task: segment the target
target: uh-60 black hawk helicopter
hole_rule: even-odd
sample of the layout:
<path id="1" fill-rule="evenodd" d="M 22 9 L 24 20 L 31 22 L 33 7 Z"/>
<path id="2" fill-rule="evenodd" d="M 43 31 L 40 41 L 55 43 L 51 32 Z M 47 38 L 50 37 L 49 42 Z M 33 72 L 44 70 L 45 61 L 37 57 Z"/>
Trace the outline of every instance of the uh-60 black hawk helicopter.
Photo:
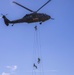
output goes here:
<path id="1" fill-rule="evenodd" d="M 10 24 L 14 24 L 12 26 L 17 23 L 23 23 L 24 22 L 29 23 L 40 22 L 38 23 L 43 24 L 41 23 L 47 20 L 52 19 L 54 18 L 50 18 L 52 17 L 48 15 L 43 13 L 38 13 L 39 10 L 43 8 L 46 4 L 50 2 L 52 0 L 48 0 L 45 4 L 40 7 L 37 11 L 33 11 L 30 9 L 14 1 L 12 2 L 18 5 L 31 12 L 33 13 L 27 14 L 23 17 L 23 18 L 11 21 L 7 19 L 5 15 L 2 15 L 2 19 L 3 18 L 6 25 L 7 26 Z"/>

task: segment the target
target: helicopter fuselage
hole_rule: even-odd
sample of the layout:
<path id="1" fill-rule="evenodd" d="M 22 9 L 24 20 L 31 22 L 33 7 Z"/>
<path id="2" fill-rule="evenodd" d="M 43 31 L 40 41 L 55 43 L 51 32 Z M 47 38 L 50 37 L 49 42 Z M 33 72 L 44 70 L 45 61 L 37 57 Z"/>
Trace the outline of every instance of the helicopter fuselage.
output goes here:
<path id="1" fill-rule="evenodd" d="M 22 18 L 10 21 L 11 20 L 7 19 L 5 15 L 2 15 L 2 19 L 3 18 L 6 25 L 8 26 L 10 24 L 23 23 L 24 22 L 29 23 L 40 22 L 41 25 L 42 23 L 43 22 L 47 20 L 52 19 L 51 16 L 48 15 L 43 13 L 38 13 L 39 10 L 43 8 L 46 4 L 47 4 L 52 0 L 48 0 L 46 3 L 41 6 L 38 10 L 34 11 L 18 3 L 14 1 L 12 2 L 19 6 L 31 12 L 30 14 L 27 14 L 23 17 Z"/>
<path id="2" fill-rule="evenodd" d="M 25 22 L 28 23 L 39 22 L 43 22 L 50 19 L 51 17 L 49 15 L 42 13 L 32 13 L 30 14 L 26 14 L 23 18 L 16 20 L 10 21 L 10 23 L 14 23 L 12 24 Z"/>

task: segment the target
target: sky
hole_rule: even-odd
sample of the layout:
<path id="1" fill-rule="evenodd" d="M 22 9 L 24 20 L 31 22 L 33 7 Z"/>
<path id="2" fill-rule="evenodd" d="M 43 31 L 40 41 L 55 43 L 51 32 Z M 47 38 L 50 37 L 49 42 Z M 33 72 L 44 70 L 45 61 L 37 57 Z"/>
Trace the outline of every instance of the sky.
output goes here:
<path id="1" fill-rule="evenodd" d="M 55 20 L 49 20 L 47 21 L 42 23 L 42 25 L 41 25 L 38 23 L 30 23 L 32 24 L 23 23 L 15 24 L 12 28 L 11 24 L 8 26 L 5 25 L 3 20 L 4 19 L 0 18 L 0 75 L 37 75 L 74 75 L 74 7 L 74 0 L 51 0 L 51 2 L 49 3 L 43 8 L 38 12 L 41 13 L 45 13 L 51 16 Z M 9 14 L 5 16 L 10 20 L 13 20 L 21 18 L 30 12 L 12 3 L 14 1 L 12 0 L 0 0 L 0 12 L 0 16 L 2 16 L 1 14 Z M 35 11 L 44 4 L 47 0 L 13 0 L 29 8 L 30 9 Z M 39 54 L 40 60 L 41 58 L 40 64 L 37 64 L 37 58 Z M 37 65 L 38 69 L 35 69 L 33 66 L 34 62 Z M 38 29 L 39 30 L 35 31 L 34 26 L 38 25 Z M 37 41 L 36 39 L 37 37 Z"/>

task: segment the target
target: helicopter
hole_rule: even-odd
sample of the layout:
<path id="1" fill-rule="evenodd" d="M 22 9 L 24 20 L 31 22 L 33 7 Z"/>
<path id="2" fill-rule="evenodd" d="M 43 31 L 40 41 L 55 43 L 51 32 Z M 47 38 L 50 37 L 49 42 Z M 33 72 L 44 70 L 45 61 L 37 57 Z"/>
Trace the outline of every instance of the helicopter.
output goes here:
<path id="1" fill-rule="evenodd" d="M 40 22 L 38 23 L 43 24 L 41 23 L 47 20 L 52 19 L 54 18 L 50 18 L 52 17 L 48 15 L 43 13 L 38 13 L 39 10 L 43 8 L 46 4 L 47 4 L 52 0 L 48 0 L 46 3 L 41 6 L 38 10 L 34 11 L 18 3 L 14 1 L 12 2 L 15 4 L 31 12 L 30 14 L 27 14 L 23 17 L 19 19 L 10 21 L 10 20 L 6 18 L 6 16 L 2 14 L 2 18 L 3 18 L 6 25 L 7 26 L 9 26 L 9 24 L 12 24 L 12 26 L 17 23 L 23 23 L 24 22 L 29 23 Z"/>

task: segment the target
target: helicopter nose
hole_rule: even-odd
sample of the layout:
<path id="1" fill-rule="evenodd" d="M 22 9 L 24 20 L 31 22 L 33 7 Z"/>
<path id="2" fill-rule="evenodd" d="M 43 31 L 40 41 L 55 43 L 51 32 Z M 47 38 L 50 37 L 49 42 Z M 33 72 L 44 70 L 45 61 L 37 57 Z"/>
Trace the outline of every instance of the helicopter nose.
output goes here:
<path id="1" fill-rule="evenodd" d="M 48 15 L 48 19 L 50 19 L 54 20 L 54 18 L 52 18 L 52 17 Z"/>
<path id="2" fill-rule="evenodd" d="M 46 16 L 46 20 L 52 19 L 51 18 L 51 16 L 47 15 Z"/>
<path id="3" fill-rule="evenodd" d="M 47 19 L 51 19 L 51 15 L 50 17 L 48 14 Z"/>

